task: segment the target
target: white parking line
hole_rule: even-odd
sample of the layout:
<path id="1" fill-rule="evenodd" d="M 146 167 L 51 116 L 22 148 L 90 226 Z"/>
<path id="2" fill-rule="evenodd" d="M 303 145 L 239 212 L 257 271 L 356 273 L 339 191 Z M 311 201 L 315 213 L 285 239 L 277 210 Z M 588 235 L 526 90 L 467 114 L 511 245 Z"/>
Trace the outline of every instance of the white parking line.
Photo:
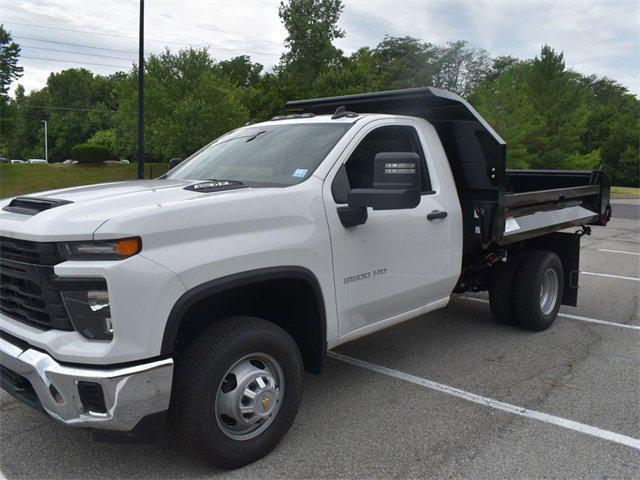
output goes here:
<path id="1" fill-rule="evenodd" d="M 395 378 L 450 395 L 491 408 L 551 424 L 599 438 L 640 450 L 640 440 L 631 437 L 552 415 L 503 402 L 469 392 L 389 368 L 381 366 L 333 352 L 329 352 L 328 355 L 341 361 L 381 374 Z"/>
<path id="2" fill-rule="evenodd" d="M 635 252 L 623 251 L 618 250 L 602 249 L 598 249 L 599 251 L 612 253 L 616 253 L 633 255 L 640 256 L 640 253 Z"/>
<path id="3" fill-rule="evenodd" d="M 609 274 L 597 273 L 582 271 L 580 271 L 580 274 L 596 276 L 597 276 L 620 279 L 633 281 L 640 282 L 640 278 L 632 277 L 621 276 Z"/>
<path id="4" fill-rule="evenodd" d="M 605 325 L 629 329 L 634 330 L 640 330 L 640 326 L 635 325 L 631 325 L 607 321 L 574 315 L 562 313 L 558 313 L 558 317 L 592 323 Z M 488 304 L 488 300 L 480 298 L 464 296 L 461 296 L 457 298 Z"/>
<path id="5" fill-rule="evenodd" d="M 634 330 L 640 330 L 640 326 L 635 325 L 631 325 L 607 321 L 574 315 L 562 313 L 559 313 L 558 316 L 569 319 L 599 324 L 618 327 L 623 328 Z"/>

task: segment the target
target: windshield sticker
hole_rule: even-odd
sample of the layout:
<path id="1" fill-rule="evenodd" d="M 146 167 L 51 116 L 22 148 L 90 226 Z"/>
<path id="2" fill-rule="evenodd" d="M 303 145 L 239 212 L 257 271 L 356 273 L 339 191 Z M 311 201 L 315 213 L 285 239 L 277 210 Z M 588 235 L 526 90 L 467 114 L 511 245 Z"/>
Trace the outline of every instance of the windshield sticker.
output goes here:
<path id="1" fill-rule="evenodd" d="M 294 177 L 300 178 L 304 178 L 307 174 L 308 170 L 306 169 L 296 169 L 292 175 Z"/>

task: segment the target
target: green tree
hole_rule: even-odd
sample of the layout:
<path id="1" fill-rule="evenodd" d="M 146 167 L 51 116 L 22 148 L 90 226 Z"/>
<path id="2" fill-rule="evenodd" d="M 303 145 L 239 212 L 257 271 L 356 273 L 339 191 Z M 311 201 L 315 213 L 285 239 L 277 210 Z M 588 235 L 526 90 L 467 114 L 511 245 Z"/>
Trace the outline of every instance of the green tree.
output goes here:
<path id="1" fill-rule="evenodd" d="M 23 72 L 23 67 L 18 65 L 20 53 L 20 47 L 13 39 L 12 34 L 4 29 L 4 25 L 0 24 L 0 101 L 4 104 L 8 99 L 8 91 L 11 83 L 22 76 Z"/>
<path id="2" fill-rule="evenodd" d="M 385 36 L 384 40 L 373 50 L 374 74 L 378 88 L 382 90 L 415 87 L 433 85 L 433 80 L 436 69 L 437 46 L 420 41 L 412 37 L 399 37 Z"/>
<path id="3" fill-rule="evenodd" d="M 247 88 L 251 87 L 255 88 L 260 82 L 263 65 L 257 63 L 253 63 L 248 55 L 241 55 L 228 60 L 218 62 L 215 66 L 215 70 L 230 80 L 231 82 L 240 87 Z"/>
<path id="4" fill-rule="evenodd" d="M 265 75 L 263 75 L 263 65 L 252 62 L 249 56 L 244 55 L 235 57 L 229 60 L 221 61 L 214 65 L 214 71 L 221 76 L 227 79 L 238 88 L 240 99 L 252 119 L 264 118 L 264 96 L 267 85 L 264 81 Z M 274 106 L 270 106 L 267 110 L 271 111 Z M 279 104 L 277 108 L 282 107 Z"/>
<path id="5" fill-rule="evenodd" d="M 485 82 L 477 88 L 474 94 L 474 105 L 490 124 L 507 142 L 507 165 L 511 168 L 528 168 L 536 154 L 528 148 L 543 130 L 542 118 L 536 113 L 523 86 L 527 79 L 531 65 L 526 63 L 518 63 L 507 68 L 493 80 Z"/>
<path id="6" fill-rule="evenodd" d="M 489 72 L 491 63 L 488 55 L 485 51 L 472 48 L 464 41 L 450 43 L 441 47 L 408 36 L 404 37 L 385 36 L 384 40 L 374 49 L 362 48 L 349 57 L 334 65 L 321 71 L 317 78 L 313 91 L 314 95 L 322 94 L 333 95 L 378 90 L 385 90 L 429 86 L 435 86 L 453 91 L 464 96 L 469 96 L 477 84 L 484 80 Z"/>
<path id="7" fill-rule="evenodd" d="M 581 84 L 579 76 L 565 68 L 564 56 L 546 45 L 542 47 L 541 54 L 532 61 L 530 71 L 523 86 L 535 113 L 541 120 L 542 129 L 527 147 L 534 155 L 531 160 L 531 166 L 535 168 L 558 168 L 564 157 L 581 150 L 581 136 L 585 133 L 588 116 L 588 91 Z"/>
<path id="8" fill-rule="evenodd" d="M 10 139 L 16 132 L 17 112 L 15 102 L 11 101 L 8 95 L 8 91 L 11 83 L 22 75 L 23 69 L 18 63 L 20 52 L 20 47 L 13 39 L 10 33 L 5 30 L 3 25 L 0 24 L 0 155 L 5 157 L 10 156 Z"/>
<path id="9" fill-rule="evenodd" d="M 47 83 L 47 109 L 49 133 L 49 146 L 50 158 L 57 161 L 62 160 L 69 157 L 73 146 L 84 142 L 96 132 L 111 127 L 114 112 L 108 108 L 110 90 L 102 84 L 109 80 L 104 77 L 95 76 L 89 71 L 85 69 L 70 69 L 57 73 L 52 73 L 49 77 Z"/>
<path id="10" fill-rule="evenodd" d="M 268 72 L 261 75 L 256 87 L 249 87 L 245 89 L 239 89 L 238 95 L 243 105 L 247 111 L 250 120 L 254 122 L 257 121 L 267 120 L 276 115 L 281 113 L 284 102 L 289 98 L 287 90 L 281 81 L 279 74 L 272 72 Z"/>
<path id="11" fill-rule="evenodd" d="M 363 47 L 344 60 L 340 65 L 323 70 L 316 79 L 311 96 L 317 97 L 341 95 L 370 92 L 381 89 L 381 87 L 376 75 L 376 63 L 373 52 L 368 47 Z"/>
<path id="12" fill-rule="evenodd" d="M 145 151 L 151 160 L 166 161 L 173 157 L 189 155 L 220 135 L 245 123 L 248 119 L 248 113 L 241 100 L 240 89 L 216 71 L 214 63 L 206 50 L 186 49 L 174 54 L 168 51 L 158 55 L 151 55 L 145 63 Z M 136 158 L 137 110 L 137 70 L 133 69 L 126 80 L 119 85 L 120 107 L 116 116 L 115 128 L 117 142 L 116 153 L 125 158 Z"/>
<path id="13" fill-rule="evenodd" d="M 48 110 L 41 108 L 49 103 L 47 88 L 32 92 L 28 96 L 22 86 L 18 85 L 15 92 L 15 99 L 12 104 L 15 108 L 15 113 L 12 132 L 7 138 L 9 151 L 11 156 L 17 158 L 44 158 L 44 149 L 42 125 L 42 120 L 48 120 Z"/>
<path id="14" fill-rule="evenodd" d="M 614 118 L 611 124 L 609 135 L 604 140 L 601 145 L 600 150 L 605 169 L 611 178 L 613 184 L 617 185 L 640 187 L 640 181 L 639 177 L 640 171 L 640 149 L 639 145 L 640 139 L 639 117 L 629 118 L 623 115 Z"/>
<path id="15" fill-rule="evenodd" d="M 566 69 L 563 54 L 555 52 L 552 48 L 544 45 L 539 56 L 528 62 L 507 62 L 495 79 L 487 80 L 479 86 L 474 95 L 476 107 L 507 141 L 508 165 L 517 168 L 525 167 L 558 169 L 573 165 L 590 165 L 597 157 L 597 151 L 583 148 L 582 139 L 587 127 L 589 92 L 577 74 Z"/>
<path id="16" fill-rule="evenodd" d="M 22 86 L 17 86 L 15 99 L 10 102 L 10 107 L 16 111 L 12 119 L 12 130 L 6 141 L 12 156 L 24 158 L 44 156 L 43 133 L 43 120 L 48 121 L 49 145 L 49 160 L 59 161 L 70 157 L 72 146 L 84 142 L 94 133 L 111 127 L 114 111 L 112 105 L 117 108 L 117 101 L 113 94 L 113 87 L 118 77 L 117 75 L 106 77 L 96 76 L 86 69 L 68 69 L 48 76 L 46 87 L 26 95 Z"/>
<path id="17" fill-rule="evenodd" d="M 284 43 L 288 50 L 282 55 L 280 65 L 275 69 L 279 73 L 280 81 L 285 83 L 291 95 L 296 97 L 303 96 L 309 92 L 317 76 L 322 70 L 336 65 L 342 58 L 342 52 L 333 45 L 333 40 L 344 37 L 344 31 L 339 28 L 337 23 L 343 8 L 342 0 L 290 0 L 286 3 L 281 1 L 279 8 L 279 16 L 288 33 Z"/>
<path id="18" fill-rule="evenodd" d="M 11 150 L 10 146 L 17 127 L 18 113 L 15 100 L 9 99 L 5 102 L 0 101 L 0 156 L 7 158 L 11 156 Z M 20 90 L 21 86 L 18 86 L 16 90 Z"/>
<path id="19" fill-rule="evenodd" d="M 512 56 L 506 55 L 508 56 L 500 56 L 496 57 L 491 60 L 491 66 L 489 71 L 485 75 L 485 80 L 494 81 L 502 74 L 507 70 L 513 66 L 522 62 L 518 59 Z"/>
<path id="20" fill-rule="evenodd" d="M 636 135 L 636 141 L 635 145 L 628 145 L 618 158 L 616 174 L 612 175 L 616 185 L 636 187 L 640 187 L 640 158 L 638 144 L 638 138 Z"/>
<path id="21" fill-rule="evenodd" d="M 433 71 L 432 85 L 455 92 L 465 97 L 469 97 L 477 85 L 483 81 L 491 71 L 492 62 L 488 54 L 485 50 L 473 48 L 465 41 L 456 41 L 439 48 L 435 53 L 436 59 Z"/>
<path id="22" fill-rule="evenodd" d="M 589 117 L 586 130 L 582 137 L 584 151 L 599 149 L 601 160 L 605 170 L 611 178 L 613 184 L 627 186 L 638 186 L 640 169 L 640 102 L 636 96 L 630 94 L 626 88 L 611 79 L 592 76 L 583 78 L 584 83 L 591 90 L 591 96 L 589 100 Z"/>

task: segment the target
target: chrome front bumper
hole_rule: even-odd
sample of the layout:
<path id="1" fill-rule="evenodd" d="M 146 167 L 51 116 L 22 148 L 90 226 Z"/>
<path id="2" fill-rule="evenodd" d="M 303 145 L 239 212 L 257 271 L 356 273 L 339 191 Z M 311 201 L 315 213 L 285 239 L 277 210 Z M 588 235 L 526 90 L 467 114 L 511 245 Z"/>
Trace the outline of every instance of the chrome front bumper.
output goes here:
<path id="1" fill-rule="evenodd" d="M 169 405 L 173 373 L 173 359 L 165 359 L 129 367 L 109 369 L 61 365 L 46 353 L 10 342 L 4 338 L 0 338 L 0 362 L 3 387 L 10 393 L 17 397 L 7 386 L 11 379 L 25 379 L 30 383 L 37 398 L 37 404 L 53 419 L 71 426 L 126 432 L 130 431 L 146 416 L 168 410 Z M 93 382 L 101 386 L 104 397 L 106 412 L 102 413 L 89 411 L 83 405 L 78 390 L 78 385 L 80 381 Z"/>

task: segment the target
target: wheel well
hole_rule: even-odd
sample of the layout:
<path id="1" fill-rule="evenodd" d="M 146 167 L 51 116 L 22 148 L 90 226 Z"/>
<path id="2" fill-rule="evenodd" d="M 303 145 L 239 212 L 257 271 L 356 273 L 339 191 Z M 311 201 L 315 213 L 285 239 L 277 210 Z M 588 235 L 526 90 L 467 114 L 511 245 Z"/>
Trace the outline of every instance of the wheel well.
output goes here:
<path id="1" fill-rule="evenodd" d="M 508 263 L 527 251 L 540 250 L 547 250 L 555 253 L 559 256 L 562 263 L 564 274 L 564 290 L 562 304 L 576 307 L 577 303 L 579 276 L 580 235 L 567 232 L 552 232 L 547 234 L 510 245 L 506 248 Z M 499 261 L 489 265 L 486 261 L 488 257 L 483 251 L 481 255 L 476 255 L 475 261 L 468 261 L 454 290 L 455 293 L 462 293 L 468 291 L 481 291 L 487 289 L 491 277 L 498 270 L 494 267 L 501 265 Z M 505 252 L 495 250 L 494 254 L 501 257 Z"/>
<path id="2" fill-rule="evenodd" d="M 281 327 L 290 334 L 299 347 L 306 370 L 319 374 L 322 368 L 326 351 L 326 328 L 323 298 L 317 280 L 310 272 L 302 269 L 291 271 L 262 271 L 251 274 L 241 274 L 215 281 L 187 292 L 176 304 L 171 312 L 164 335 L 162 353 L 166 355 L 179 352 L 206 327 L 214 321 L 235 316 L 254 316 L 271 322 Z"/>

